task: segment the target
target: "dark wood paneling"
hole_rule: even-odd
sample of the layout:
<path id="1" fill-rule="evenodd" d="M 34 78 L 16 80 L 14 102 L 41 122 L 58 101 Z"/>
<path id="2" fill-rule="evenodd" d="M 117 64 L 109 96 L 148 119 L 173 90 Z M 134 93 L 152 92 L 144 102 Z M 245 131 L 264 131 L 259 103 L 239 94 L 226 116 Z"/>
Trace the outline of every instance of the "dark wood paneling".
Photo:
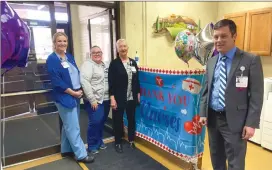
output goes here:
<path id="1" fill-rule="evenodd" d="M 55 145 L 53 146 L 44 148 L 30 151 L 28 152 L 18 154 L 5 157 L 5 165 L 3 166 L 6 166 L 22 162 L 31 160 L 50 155 L 55 154 L 60 152 L 60 145 Z M 2 161 L 3 163 L 3 159 L 2 157 Z"/>

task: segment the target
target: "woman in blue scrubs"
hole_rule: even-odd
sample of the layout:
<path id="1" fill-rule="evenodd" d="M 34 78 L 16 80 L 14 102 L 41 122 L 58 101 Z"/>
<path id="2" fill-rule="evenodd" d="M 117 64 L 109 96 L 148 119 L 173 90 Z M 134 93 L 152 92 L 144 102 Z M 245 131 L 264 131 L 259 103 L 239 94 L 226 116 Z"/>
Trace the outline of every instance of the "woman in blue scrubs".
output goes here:
<path id="1" fill-rule="evenodd" d="M 63 122 L 61 140 L 61 154 L 63 157 L 68 156 L 75 157 L 77 161 L 86 163 L 90 163 L 94 161 L 94 156 L 88 156 L 85 146 L 81 138 L 80 133 L 79 119 L 80 105 L 80 99 L 83 94 L 80 83 L 79 71 L 74 59 L 72 55 L 65 52 L 67 48 L 68 42 L 68 38 L 66 34 L 62 32 L 58 32 L 53 35 L 54 52 L 47 57 L 46 64 L 51 81 L 52 85 L 52 92 L 53 98 L 58 109 L 59 114 L 62 121 Z"/>

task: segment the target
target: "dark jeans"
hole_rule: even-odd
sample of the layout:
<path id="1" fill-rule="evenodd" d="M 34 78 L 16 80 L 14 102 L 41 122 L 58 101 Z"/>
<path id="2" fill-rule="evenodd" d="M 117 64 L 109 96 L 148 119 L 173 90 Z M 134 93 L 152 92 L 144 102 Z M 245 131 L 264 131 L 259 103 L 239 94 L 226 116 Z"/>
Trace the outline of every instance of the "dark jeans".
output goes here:
<path id="1" fill-rule="evenodd" d="M 90 151 L 94 150 L 98 150 L 101 145 L 104 144 L 103 141 L 103 131 L 104 125 L 106 121 L 109 114 L 110 107 L 109 100 L 103 102 L 102 104 L 98 104 L 98 106 L 97 110 L 93 110 L 89 101 L 84 100 L 84 103 L 85 109 L 88 113 L 89 120 L 88 125 L 87 137 L 88 149 Z"/>

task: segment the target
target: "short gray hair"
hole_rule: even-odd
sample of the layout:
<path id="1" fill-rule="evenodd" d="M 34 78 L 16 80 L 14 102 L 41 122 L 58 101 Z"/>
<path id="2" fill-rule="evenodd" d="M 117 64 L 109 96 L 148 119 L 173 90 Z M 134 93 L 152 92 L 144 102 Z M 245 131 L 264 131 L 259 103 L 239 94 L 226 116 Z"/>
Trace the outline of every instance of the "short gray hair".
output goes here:
<path id="1" fill-rule="evenodd" d="M 118 48 L 118 47 L 121 42 L 125 42 L 126 45 L 128 45 L 126 40 L 124 39 L 119 39 L 118 41 L 117 39 L 116 46 L 117 50 Z"/>

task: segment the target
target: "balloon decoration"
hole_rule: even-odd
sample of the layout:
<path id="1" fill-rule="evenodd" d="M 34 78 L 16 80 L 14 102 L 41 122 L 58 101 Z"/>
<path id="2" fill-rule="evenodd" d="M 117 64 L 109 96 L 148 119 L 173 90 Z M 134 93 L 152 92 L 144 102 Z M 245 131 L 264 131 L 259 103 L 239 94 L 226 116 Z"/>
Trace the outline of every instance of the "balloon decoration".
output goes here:
<path id="1" fill-rule="evenodd" d="M 213 56 L 218 53 L 214 50 L 213 35 L 213 24 L 211 23 L 209 24 L 207 24 L 195 37 L 194 52 L 195 50 L 195 57 L 202 65 L 206 65 L 207 59 Z"/>
<path id="2" fill-rule="evenodd" d="M 24 67 L 26 66 L 30 45 L 30 31 L 28 27 L 20 18 L 14 10 L 9 6 L 7 2 L 3 1 L 1 1 L 1 68 L 10 69 L 16 66 L 20 67 Z"/>
<path id="3" fill-rule="evenodd" d="M 206 65 L 207 61 L 210 57 L 215 56 L 219 52 L 214 48 L 213 37 L 213 23 L 207 24 L 201 31 L 200 26 L 200 19 L 198 25 L 191 18 L 184 16 L 172 14 L 168 17 L 162 18 L 158 16 L 155 23 L 153 25 L 153 34 L 161 34 L 169 31 L 170 36 L 175 40 L 175 51 L 177 56 L 182 60 L 189 65 L 188 62 L 193 56 L 201 65 Z"/>
<path id="4" fill-rule="evenodd" d="M 165 17 L 162 18 L 158 16 L 155 23 L 153 25 L 153 33 L 156 34 L 161 34 L 167 32 L 169 32 L 174 41 L 175 39 L 175 38 L 180 31 L 183 31 L 187 29 L 191 32 L 195 34 L 199 28 L 197 24 L 191 18 L 184 16 L 172 14 L 171 16 Z"/>
<path id="5" fill-rule="evenodd" d="M 177 34 L 175 41 L 175 51 L 178 57 L 184 61 L 189 67 L 188 61 L 192 58 L 194 57 L 200 64 L 205 65 L 207 64 L 208 59 L 218 54 L 218 51 L 214 48 L 213 37 L 213 24 L 209 23 L 198 33 L 194 36 L 194 35 L 191 31 L 187 30 L 182 31 Z"/>
<path id="6" fill-rule="evenodd" d="M 175 51 L 177 56 L 182 60 L 189 65 L 188 62 L 194 55 L 194 41 L 195 37 L 193 33 L 192 34 L 189 30 L 186 30 L 179 32 L 177 36 L 176 35 L 175 44 Z"/>

